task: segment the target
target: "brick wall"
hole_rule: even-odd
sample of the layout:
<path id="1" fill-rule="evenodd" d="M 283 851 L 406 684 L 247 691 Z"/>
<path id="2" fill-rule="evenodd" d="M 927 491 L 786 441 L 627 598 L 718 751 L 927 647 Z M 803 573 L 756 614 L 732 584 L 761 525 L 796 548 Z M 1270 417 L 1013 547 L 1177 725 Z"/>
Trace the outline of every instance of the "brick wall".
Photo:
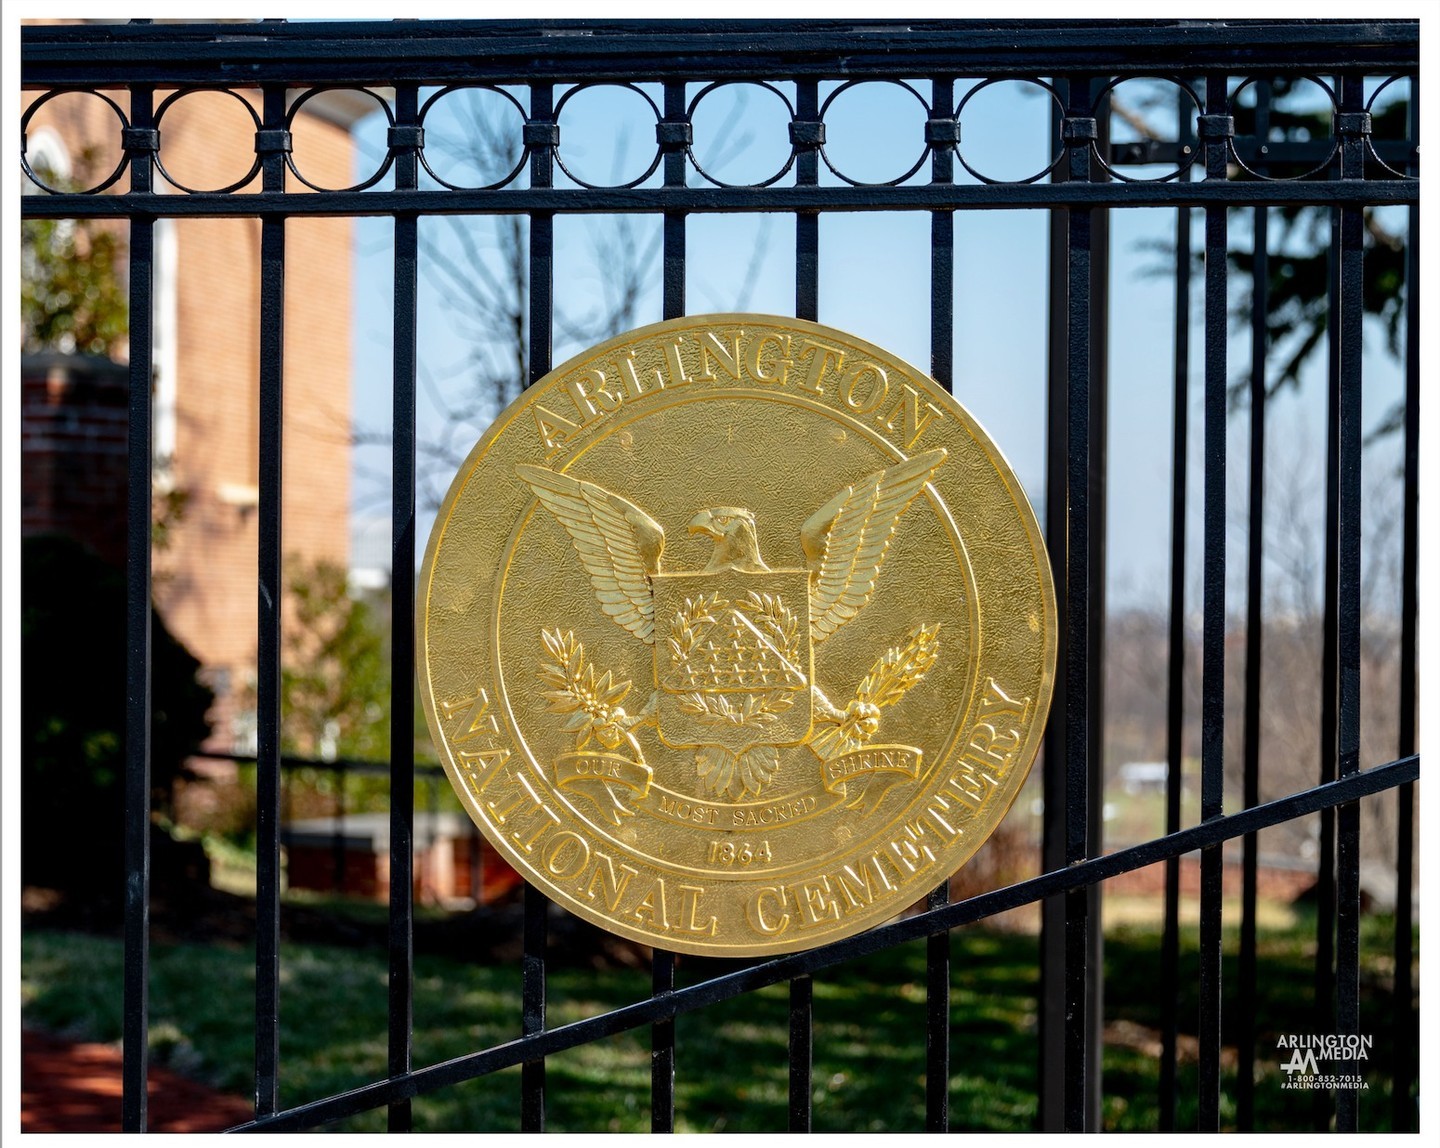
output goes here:
<path id="1" fill-rule="evenodd" d="M 242 694 L 254 669 L 257 620 L 260 226 L 257 220 L 177 220 L 177 331 L 176 442 L 171 481 L 185 496 L 184 517 L 168 550 L 156 556 L 157 601 L 174 631 L 212 672 L 212 684 L 219 686 L 222 720 L 230 716 L 224 686 Z M 291 220 L 286 227 L 282 546 L 284 554 L 345 563 L 348 557 L 351 280 L 351 222 L 343 220 Z M 220 186 L 235 178 L 235 156 L 253 156 L 252 124 L 233 98 L 216 96 L 178 101 L 164 121 L 166 158 L 202 187 Z M 303 116 L 296 122 L 295 155 L 307 177 L 328 187 L 351 183 L 352 142 L 345 128 Z M 225 730 L 217 725 L 217 741 L 225 741 Z"/>
<path id="2" fill-rule="evenodd" d="M 126 497 L 128 380 L 126 367 L 93 357 L 48 354 L 23 357 L 21 374 L 22 496 L 22 534 L 60 533 L 76 538 L 118 567 L 124 567 L 126 552 Z"/>

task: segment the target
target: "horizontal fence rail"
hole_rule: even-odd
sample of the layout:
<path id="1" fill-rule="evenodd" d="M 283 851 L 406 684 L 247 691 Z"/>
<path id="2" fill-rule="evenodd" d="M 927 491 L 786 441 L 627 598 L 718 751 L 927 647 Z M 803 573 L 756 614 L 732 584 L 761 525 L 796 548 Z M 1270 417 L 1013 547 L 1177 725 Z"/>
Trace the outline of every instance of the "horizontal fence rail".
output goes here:
<path id="1" fill-rule="evenodd" d="M 1388 64 L 1415 64 L 1420 30 L 1414 21 L 1313 21 L 1300 28 L 1288 21 L 1155 21 L 1118 24 L 1101 21 L 1018 21 L 972 24 L 949 21 L 714 21 L 678 23 L 607 21 L 471 21 L 400 24 L 325 22 L 290 25 L 283 21 L 148 29 L 117 24 L 104 29 L 23 28 L 27 67 L 21 82 L 37 86 L 94 84 L 109 71 L 110 83 L 322 82 L 342 84 L 438 83 L 480 78 L 500 82 L 770 75 L 786 76 L 975 74 L 1008 76 L 1030 72 L 1152 74 L 1159 70 L 1197 76 L 1218 65 L 1237 71 L 1332 71 L 1349 67 L 1383 72 Z"/>
<path id="2" fill-rule="evenodd" d="M 23 218 L 121 218 L 137 214 L 179 218 L 201 217 L 382 216 L 410 212 L 421 214 L 607 214 L 644 212 L 723 213 L 737 212 L 994 210 L 1075 207 L 1157 207 L 1355 205 L 1406 205 L 1418 202 L 1418 182 L 1397 180 L 1332 184 L 1316 181 L 1281 184 L 1228 183 L 1146 185 L 1140 190 L 1120 184 L 1063 184 L 986 186 L 898 187 L 879 192 L 870 188 L 666 189 L 601 190 L 557 189 L 480 192 L 369 192 L 221 197 L 208 195 L 187 196 L 75 195 L 22 198 Z"/>

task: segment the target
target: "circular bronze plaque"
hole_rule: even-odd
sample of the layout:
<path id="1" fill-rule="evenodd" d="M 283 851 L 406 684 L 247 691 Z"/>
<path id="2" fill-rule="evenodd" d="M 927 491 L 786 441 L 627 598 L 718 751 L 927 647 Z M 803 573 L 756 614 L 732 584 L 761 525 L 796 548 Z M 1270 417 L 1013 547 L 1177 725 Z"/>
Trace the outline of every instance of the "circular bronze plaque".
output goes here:
<path id="1" fill-rule="evenodd" d="M 862 340 L 813 323 L 758 314 L 692 316 L 639 329 L 595 347 L 551 372 L 502 412 L 456 475 L 429 539 L 417 594 L 421 691 L 431 733 L 457 794 L 486 837 L 520 873 L 564 907 L 613 932 L 666 949 L 744 957 L 790 951 L 843 937 L 896 915 L 956 871 L 993 831 L 1016 797 L 1037 751 L 1052 691 L 1057 627 L 1049 565 L 1033 512 L 1001 453 L 964 409 L 921 372 Z"/>

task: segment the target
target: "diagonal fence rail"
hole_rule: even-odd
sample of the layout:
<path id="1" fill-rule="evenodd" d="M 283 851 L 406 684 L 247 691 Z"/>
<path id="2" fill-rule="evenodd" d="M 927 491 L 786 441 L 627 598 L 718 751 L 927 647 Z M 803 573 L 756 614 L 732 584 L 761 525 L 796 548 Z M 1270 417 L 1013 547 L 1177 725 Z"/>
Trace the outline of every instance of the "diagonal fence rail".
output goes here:
<path id="1" fill-rule="evenodd" d="M 942 934 L 1050 896 L 1078 891 L 1122 874 L 1220 844 L 1306 814 L 1341 806 L 1419 779 L 1419 758 L 1411 757 L 1357 773 L 1298 794 L 1208 821 L 1152 841 L 1081 862 L 992 892 L 925 911 L 838 942 L 764 962 L 748 968 L 661 994 L 592 1018 L 523 1036 L 506 1044 L 363 1086 L 345 1093 L 266 1116 L 230 1131 L 284 1131 L 305 1129 L 548 1056 L 631 1029 L 664 1022 L 682 1014 L 749 992 L 807 975 L 911 941 Z"/>

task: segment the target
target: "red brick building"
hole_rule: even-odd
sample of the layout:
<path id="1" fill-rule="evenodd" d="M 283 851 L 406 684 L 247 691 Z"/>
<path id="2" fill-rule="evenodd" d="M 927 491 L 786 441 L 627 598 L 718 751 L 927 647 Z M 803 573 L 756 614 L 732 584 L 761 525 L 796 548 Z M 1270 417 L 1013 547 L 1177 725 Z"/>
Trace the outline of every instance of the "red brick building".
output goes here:
<path id="1" fill-rule="evenodd" d="M 227 749 L 247 732 L 244 705 L 256 657 L 257 597 L 259 278 L 260 223 L 252 219 L 159 220 L 155 237 L 154 505 L 173 509 L 164 542 L 154 552 L 155 599 L 170 629 L 203 663 L 217 696 L 214 744 Z M 352 224 L 348 219 L 290 220 L 286 240 L 282 544 L 285 554 L 346 563 L 349 544 Z M 57 530 L 80 538 L 113 562 L 123 562 L 128 350 L 121 344 L 110 349 L 114 363 L 53 353 L 25 358 L 22 410 L 23 528 L 26 533 Z M 237 89 L 236 95 L 200 91 L 177 99 L 162 119 L 160 160 L 175 179 L 194 189 L 215 190 L 235 181 L 254 162 L 253 123 L 243 104 L 258 109 L 258 93 Z M 120 155 L 120 123 L 98 96 L 73 92 L 44 105 L 27 129 L 27 156 L 59 175 L 110 168 Z M 376 104 L 357 93 L 333 93 L 307 103 L 294 122 L 294 158 L 309 181 L 339 188 L 354 182 L 351 125 Z M 125 93 L 109 93 L 124 107 Z"/>

